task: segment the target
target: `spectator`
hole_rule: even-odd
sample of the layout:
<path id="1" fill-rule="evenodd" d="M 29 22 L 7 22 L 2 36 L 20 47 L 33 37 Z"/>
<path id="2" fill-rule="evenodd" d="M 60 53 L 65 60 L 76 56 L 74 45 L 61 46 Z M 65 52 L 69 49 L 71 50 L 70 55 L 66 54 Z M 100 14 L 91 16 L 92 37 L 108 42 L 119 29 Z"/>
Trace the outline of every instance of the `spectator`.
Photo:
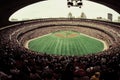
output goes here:
<path id="1" fill-rule="evenodd" d="M 92 80 L 100 80 L 100 72 L 95 72 L 95 74 L 89 79 Z"/>

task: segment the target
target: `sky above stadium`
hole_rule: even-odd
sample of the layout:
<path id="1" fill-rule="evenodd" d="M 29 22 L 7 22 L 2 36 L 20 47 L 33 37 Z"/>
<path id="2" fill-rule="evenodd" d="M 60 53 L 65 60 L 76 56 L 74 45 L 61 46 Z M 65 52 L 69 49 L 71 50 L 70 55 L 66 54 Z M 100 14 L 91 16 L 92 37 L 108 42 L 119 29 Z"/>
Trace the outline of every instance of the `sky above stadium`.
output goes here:
<path id="1" fill-rule="evenodd" d="M 83 0 L 83 4 L 82 8 L 77 7 L 73 7 L 69 8 L 67 6 L 67 0 L 47 0 L 49 1 L 44 1 L 35 3 L 31 5 L 25 7 L 15 12 L 10 18 L 10 19 L 14 18 L 19 20 L 28 19 L 44 18 L 48 18 L 63 17 L 67 17 L 69 12 L 71 12 L 73 16 L 77 17 L 81 17 L 80 16 L 83 11 L 86 15 L 87 17 L 88 18 L 92 19 L 98 17 L 102 17 L 107 19 L 107 13 L 112 13 L 113 15 L 113 20 L 117 20 L 118 16 L 120 16 L 120 14 L 119 14 L 113 10 L 103 5 L 93 2 L 85 0 Z"/>

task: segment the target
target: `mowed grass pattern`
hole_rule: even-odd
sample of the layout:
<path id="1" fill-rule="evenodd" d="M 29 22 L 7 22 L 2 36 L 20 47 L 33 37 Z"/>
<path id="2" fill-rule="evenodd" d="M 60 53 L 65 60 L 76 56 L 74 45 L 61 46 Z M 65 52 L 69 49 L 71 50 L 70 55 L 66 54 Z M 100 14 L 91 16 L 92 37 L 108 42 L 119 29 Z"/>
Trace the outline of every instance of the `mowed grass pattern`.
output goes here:
<path id="1" fill-rule="evenodd" d="M 41 37 L 30 41 L 28 44 L 29 49 L 35 51 L 44 53 L 48 54 L 63 55 L 85 55 L 99 52 L 103 50 L 104 48 L 104 44 L 100 41 L 90 37 L 83 35 L 80 34 L 80 33 L 72 31 L 59 31 L 57 32 L 53 32 L 55 33 L 48 34 L 44 36 L 41 36 Z"/>

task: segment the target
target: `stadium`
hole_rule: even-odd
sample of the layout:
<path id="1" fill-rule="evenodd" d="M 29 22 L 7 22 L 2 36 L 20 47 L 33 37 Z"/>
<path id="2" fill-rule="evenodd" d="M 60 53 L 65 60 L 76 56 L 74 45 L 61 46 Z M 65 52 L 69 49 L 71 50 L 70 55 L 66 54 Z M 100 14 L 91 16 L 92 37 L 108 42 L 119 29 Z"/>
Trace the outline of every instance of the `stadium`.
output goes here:
<path id="1" fill-rule="evenodd" d="M 48 18 L 44 19 L 40 19 L 25 21 L 20 22 L 0 28 L 0 79 L 3 80 L 91 80 L 90 77 L 95 74 L 95 72 L 101 73 L 100 74 L 100 79 L 108 80 L 118 80 L 120 79 L 119 74 L 120 76 L 120 25 L 116 24 L 114 24 L 114 22 L 103 21 L 91 19 L 69 18 Z"/>

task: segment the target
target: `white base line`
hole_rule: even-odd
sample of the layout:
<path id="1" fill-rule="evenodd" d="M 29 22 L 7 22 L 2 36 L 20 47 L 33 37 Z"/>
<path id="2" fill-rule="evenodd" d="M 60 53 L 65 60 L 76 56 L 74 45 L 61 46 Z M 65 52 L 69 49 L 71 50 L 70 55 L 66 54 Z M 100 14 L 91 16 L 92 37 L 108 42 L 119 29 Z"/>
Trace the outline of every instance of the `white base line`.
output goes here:
<path id="1" fill-rule="evenodd" d="M 103 51 L 108 49 L 108 47 L 105 41 L 102 40 L 88 35 L 81 33 L 80 34 L 94 39 L 95 39 L 103 43 L 104 44 L 104 48 Z"/>
<path id="2" fill-rule="evenodd" d="M 43 36 L 47 36 L 53 33 L 50 33 L 42 36 L 39 36 L 35 38 L 29 40 L 25 42 L 24 47 L 28 49 L 29 49 L 28 45 L 30 41 L 40 38 L 45 37 Z"/>

